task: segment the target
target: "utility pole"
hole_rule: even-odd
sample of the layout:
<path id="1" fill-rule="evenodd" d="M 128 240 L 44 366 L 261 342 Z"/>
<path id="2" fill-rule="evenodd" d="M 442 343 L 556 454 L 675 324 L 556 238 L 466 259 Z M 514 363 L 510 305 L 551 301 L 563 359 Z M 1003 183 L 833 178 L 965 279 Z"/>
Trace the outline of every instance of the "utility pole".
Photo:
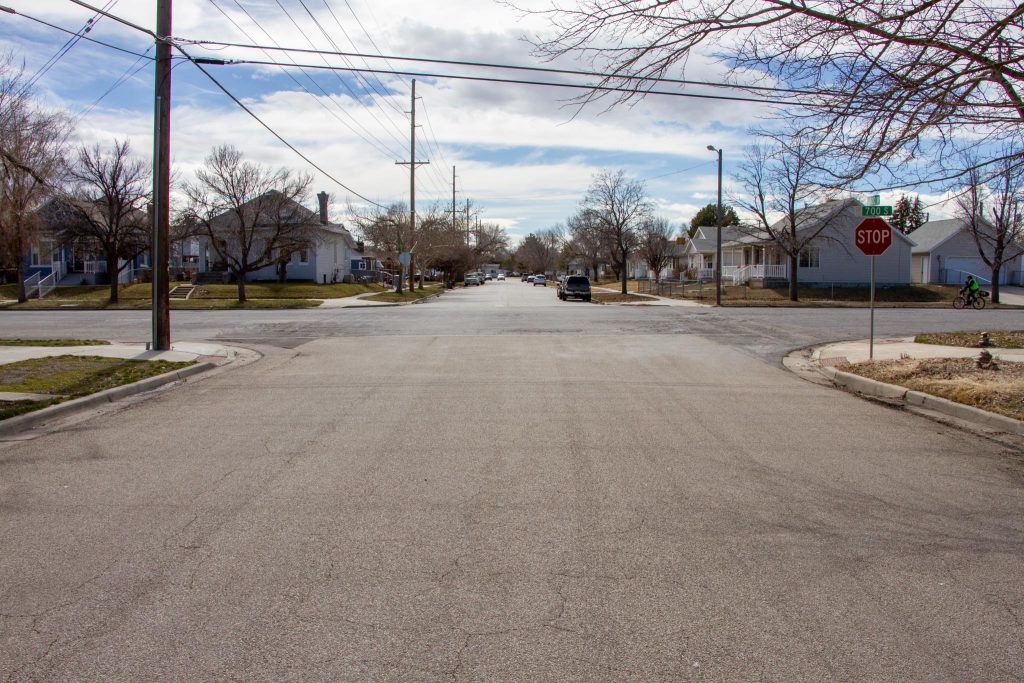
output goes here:
<path id="1" fill-rule="evenodd" d="M 417 165 L 429 164 L 429 161 L 417 162 L 415 144 L 416 134 L 416 80 L 412 78 L 411 91 L 411 111 L 410 162 L 394 162 L 398 165 L 410 165 L 410 237 L 409 241 L 413 246 L 409 249 L 414 250 L 416 242 L 415 235 L 416 231 L 415 184 L 415 172 Z M 415 255 L 410 252 L 409 273 L 409 291 L 415 290 Z"/>
<path id="2" fill-rule="evenodd" d="M 170 350 L 169 277 L 169 254 L 170 134 L 172 50 L 169 40 L 172 33 L 172 0 L 157 0 L 155 93 L 154 167 L 153 178 L 153 228 L 151 254 L 152 258 L 152 349 L 157 350 Z"/>
<path id="3" fill-rule="evenodd" d="M 467 239 L 467 246 L 470 245 L 470 234 L 471 230 L 470 217 L 470 201 L 467 197 L 465 208 L 466 233 Z"/>
<path id="4" fill-rule="evenodd" d="M 452 210 L 453 226 L 453 230 L 457 228 L 456 217 L 456 168 L 453 164 L 452 175 Z"/>

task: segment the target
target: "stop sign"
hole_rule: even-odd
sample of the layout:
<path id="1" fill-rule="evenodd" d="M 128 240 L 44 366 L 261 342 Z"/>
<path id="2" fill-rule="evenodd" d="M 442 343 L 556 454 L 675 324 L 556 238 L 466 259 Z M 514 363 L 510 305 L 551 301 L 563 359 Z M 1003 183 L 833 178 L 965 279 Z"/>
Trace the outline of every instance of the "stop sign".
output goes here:
<path id="1" fill-rule="evenodd" d="M 865 218 L 857 227 L 855 231 L 855 242 L 857 246 L 866 256 L 877 256 L 882 254 L 892 245 L 892 230 L 890 226 L 883 218 Z"/>

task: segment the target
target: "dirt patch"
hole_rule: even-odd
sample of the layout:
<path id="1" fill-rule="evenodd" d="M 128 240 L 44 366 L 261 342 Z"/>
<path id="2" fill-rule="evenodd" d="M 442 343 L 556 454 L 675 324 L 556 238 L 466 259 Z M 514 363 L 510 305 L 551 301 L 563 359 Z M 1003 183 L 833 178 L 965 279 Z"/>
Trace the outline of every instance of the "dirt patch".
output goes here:
<path id="1" fill-rule="evenodd" d="M 603 303 L 650 303 L 658 301 L 655 298 L 639 294 L 628 294 L 597 292 L 592 292 L 592 300 Z"/>
<path id="2" fill-rule="evenodd" d="M 1024 363 L 997 361 L 998 369 L 980 369 L 976 367 L 975 359 L 908 359 L 880 361 L 847 365 L 839 369 L 883 382 L 901 386 L 1024 421 Z"/>
<path id="3" fill-rule="evenodd" d="M 919 343 L 963 347 L 978 347 L 982 331 L 974 331 L 970 332 L 928 333 L 915 336 L 915 342 Z M 989 331 L 990 339 L 997 348 L 1024 348 L 1024 331 Z"/>

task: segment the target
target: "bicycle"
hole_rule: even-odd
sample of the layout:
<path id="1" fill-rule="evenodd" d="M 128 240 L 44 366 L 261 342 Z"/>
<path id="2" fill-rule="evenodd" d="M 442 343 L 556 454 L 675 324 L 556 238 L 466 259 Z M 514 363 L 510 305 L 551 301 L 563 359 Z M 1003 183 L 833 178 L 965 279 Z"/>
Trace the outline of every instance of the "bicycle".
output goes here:
<path id="1" fill-rule="evenodd" d="M 976 310 L 981 310 L 985 308 L 986 304 L 986 299 L 989 295 L 988 291 L 980 290 L 971 300 L 970 305 Z M 965 308 L 968 304 L 968 297 L 963 294 L 959 294 L 953 301 L 953 307 L 958 310 Z"/>

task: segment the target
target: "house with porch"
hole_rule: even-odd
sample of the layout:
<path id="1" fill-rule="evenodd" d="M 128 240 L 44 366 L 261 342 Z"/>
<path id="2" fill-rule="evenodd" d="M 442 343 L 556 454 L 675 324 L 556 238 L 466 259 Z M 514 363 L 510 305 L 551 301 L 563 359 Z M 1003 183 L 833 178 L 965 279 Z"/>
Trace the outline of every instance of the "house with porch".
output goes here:
<path id="1" fill-rule="evenodd" d="M 949 284 L 962 285 L 968 275 L 973 275 L 981 284 L 991 284 L 991 268 L 981 256 L 978 245 L 968 223 L 962 219 L 954 218 L 927 222 L 910 234 L 916 245 L 912 251 L 912 281 L 916 283 Z M 1010 249 L 1009 253 L 1017 255 L 1004 262 L 999 278 L 999 285 L 1024 285 L 1024 256 L 1019 252 L 1024 251 L 1024 245 L 1019 245 Z M 983 242 L 987 249 L 986 254 L 991 260 L 992 248 Z"/>
<path id="2" fill-rule="evenodd" d="M 102 219 L 100 215 L 105 209 L 103 203 L 59 197 L 48 201 L 36 211 L 43 226 L 25 257 L 26 284 L 31 295 L 43 296 L 57 286 L 93 285 L 109 284 L 110 276 L 107 272 L 107 263 L 100 247 L 94 240 L 87 238 L 69 240 L 65 238 L 70 223 L 81 219 L 82 215 L 90 216 L 99 223 Z M 148 279 L 151 266 L 149 249 L 141 249 L 129 258 L 119 258 L 117 278 L 120 283 L 127 284 Z M 137 220 L 143 225 L 149 220 L 140 210 Z"/>
<path id="3" fill-rule="evenodd" d="M 871 258 L 863 255 L 854 243 L 854 232 L 861 219 L 861 202 L 850 197 L 803 208 L 798 211 L 798 235 L 814 235 L 797 257 L 797 279 L 802 286 L 859 286 L 868 284 L 871 279 Z M 789 279 L 789 257 L 765 231 L 742 226 L 726 226 L 722 234 L 722 278 L 726 284 L 760 284 L 764 286 L 783 286 Z M 875 258 L 876 284 L 884 286 L 905 285 L 911 283 L 911 250 L 916 242 L 897 231 L 893 231 L 893 243 L 884 254 Z M 716 227 L 699 229 L 686 246 L 687 270 L 695 280 L 714 280 L 714 265 L 716 249 Z M 773 224 L 773 230 L 781 232 L 786 224 L 783 219 Z"/>
<path id="4" fill-rule="evenodd" d="M 305 229 L 310 237 L 305 248 L 295 249 L 283 263 L 275 263 L 245 275 L 246 282 L 277 280 L 282 266 L 288 280 L 324 283 L 351 281 L 379 264 L 375 258 L 369 260 L 363 253 L 363 247 L 342 224 L 330 222 L 328 214 L 328 194 L 322 191 L 318 196 L 319 212 L 314 212 L 293 201 L 287 208 L 289 218 L 297 227 Z M 220 261 L 216 251 L 210 243 L 210 234 L 203 234 L 196 238 L 199 245 L 196 282 L 227 282 L 230 277 L 226 263 Z M 236 219 L 231 212 L 226 212 L 210 221 L 210 230 L 215 235 L 223 234 L 226 239 L 230 237 L 233 223 Z"/>

